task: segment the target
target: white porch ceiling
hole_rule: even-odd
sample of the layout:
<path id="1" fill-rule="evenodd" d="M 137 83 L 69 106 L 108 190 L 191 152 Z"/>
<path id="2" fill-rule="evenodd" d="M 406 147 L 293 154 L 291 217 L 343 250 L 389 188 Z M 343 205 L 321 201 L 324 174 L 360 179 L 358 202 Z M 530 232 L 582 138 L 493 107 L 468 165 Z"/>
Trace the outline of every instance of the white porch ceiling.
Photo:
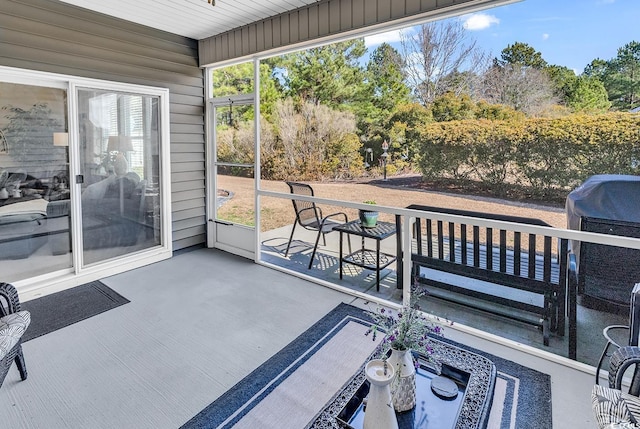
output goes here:
<path id="1" fill-rule="evenodd" d="M 235 28 L 308 5 L 317 2 L 313 0 L 216 0 L 216 6 L 212 6 L 205 0 L 74 0 L 60 0 L 66 3 L 150 27 L 195 39 L 202 39 L 219 34 Z"/>

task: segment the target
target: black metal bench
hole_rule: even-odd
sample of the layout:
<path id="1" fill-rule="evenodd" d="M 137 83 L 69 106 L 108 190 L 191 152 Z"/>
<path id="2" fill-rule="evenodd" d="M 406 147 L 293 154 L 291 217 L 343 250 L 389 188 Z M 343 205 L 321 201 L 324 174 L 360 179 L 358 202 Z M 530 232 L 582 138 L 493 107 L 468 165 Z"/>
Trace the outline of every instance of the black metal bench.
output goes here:
<path id="1" fill-rule="evenodd" d="M 548 346 L 550 331 L 562 337 L 565 331 L 567 280 L 567 264 L 568 240 L 545 235 L 541 237 L 505 229 L 493 230 L 493 228 L 431 219 L 427 215 L 417 217 L 414 230 L 415 238 L 411 257 L 414 277 L 423 283 L 430 285 L 430 294 L 438 298 L 472 307 L 508 318 L 539 326 L 543 332 L 543 343 Z M 541 226 L 551 226 L 540 220 L 536 219 L 417 205 L 409 205 L 408 209 Z M 484 282 L 493 287 L 480 289 L 480 282 Z M 424 221 L 426 235 L 422 238 Z M 523 235 L 528 235 L 528 239 L 523 243 Z M 422 268 L 435 271 L 428 272 Z"/>

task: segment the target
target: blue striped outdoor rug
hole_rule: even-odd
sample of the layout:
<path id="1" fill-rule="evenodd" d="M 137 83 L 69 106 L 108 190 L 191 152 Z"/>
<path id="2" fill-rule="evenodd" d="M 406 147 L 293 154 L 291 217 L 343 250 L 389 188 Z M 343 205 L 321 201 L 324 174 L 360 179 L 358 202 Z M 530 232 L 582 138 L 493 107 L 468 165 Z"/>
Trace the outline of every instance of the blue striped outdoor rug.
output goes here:
<path id="1" fill-rule="evenodd" d="M 297 382 L 290 380 L 300 376 L 305 364 L 323 353 L 332 353 L 328 348 L 331 341 L 340 341 L 339 337 L 350 324 L 346 322 L 364 318 L 363 310 L 347 304 L 340 304 L 309 329 L 182 426 L 182 429 L 248 427 L 270 427 L 302 429 L 306 425 L 298 423 L 292 424 L 295 419 L 281 418 L 295 412 L 273 398 L 278 395 L 278 387 Z M 498 371 L 491 411 L 487 427 L 493 429 L 543 429 L 552 428 L 550 376 L 493 355 L 458 344 L 444 338 L 455 345 L 485 356 L 494 362 Z M 309 395 L 315 389 L 303 388 L 299 396 Z M 318 412 L 323 408 L 325 401 L 318 405 Z M 361 333 L 352 340 L 360 341 Z M 290 392 L 286 392 L 283 397 L 292 396 Z M 267 424 L 268 418 L 276 424 Z M 259 420 L 264 415 L 265 423 Z M 265 404 L 271 404 L 265 410 Z M 306 398 L 300 398 L 301 403 Z"/>

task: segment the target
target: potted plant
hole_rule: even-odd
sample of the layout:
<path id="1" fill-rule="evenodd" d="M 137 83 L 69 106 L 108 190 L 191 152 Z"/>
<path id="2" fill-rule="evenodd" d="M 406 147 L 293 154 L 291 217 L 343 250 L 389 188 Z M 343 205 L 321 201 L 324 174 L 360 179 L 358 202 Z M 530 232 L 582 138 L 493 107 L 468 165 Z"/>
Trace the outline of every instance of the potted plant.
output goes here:
<path id="1" fill-rule="evenodd" d="M 416 372 L 412 354 L 412 350 L 420 353 L 429 360 L 433 351 L 431 344 L 430 337 L 443 335 L 441 326 L 421 313 L 419 303 L 422 298 L 427 295 L 427 291 L 416 281 L 411 288 L 411 298 L 409 304 L 396 311 L 379 306 L 376 310 L 364 312 L 374 321 L 372 326 L 365 335 L 372 334 L 373 339 L 376 339 L 378 332 L 384 335 L 383 343 L 387 345 L 392 350 L 390 356 L 385 358 L 396 372 L 397 380 L 393 396 L 393 404 L 396 411 L 400 412 L 412 409 L 416 404 L 415 381 Z"/>
<path id="2" fill-rule="evenodd" d="M 361 222 L 362 227 L 367 228 L 372 228 L 376 227 L 379 213 L 377 211 L 373 210 L 359 209 L 359 218 Z M 375 205 L 377 203 L 373 200 L 368 200 L 363 202 L 365 204 Z"/>

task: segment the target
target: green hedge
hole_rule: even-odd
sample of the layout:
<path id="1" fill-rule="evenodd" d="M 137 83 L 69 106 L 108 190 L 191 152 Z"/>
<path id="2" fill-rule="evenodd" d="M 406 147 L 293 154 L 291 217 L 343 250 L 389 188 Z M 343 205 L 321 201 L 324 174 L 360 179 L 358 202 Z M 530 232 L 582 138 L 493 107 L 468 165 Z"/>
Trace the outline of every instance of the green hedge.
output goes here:
<path id="1" fill-rule="evenodd" d="M 534 192 L 542 194 L 552 190 L 573 188 L 590 176 L 596 174 L 637 174 L 640 161 L 640 115 L 625 113 L 610 113 L 599 115 L 573 115 L 555 119 L 539 118 L 506 121 L 472 120 L 455 121 L 429 124 L 421 128 L 416 161 L 423 175 L 428 179 L 449 178 L 482 181 L 498 189 L 506 184 L 518 184 L 530 187 Z"/>

